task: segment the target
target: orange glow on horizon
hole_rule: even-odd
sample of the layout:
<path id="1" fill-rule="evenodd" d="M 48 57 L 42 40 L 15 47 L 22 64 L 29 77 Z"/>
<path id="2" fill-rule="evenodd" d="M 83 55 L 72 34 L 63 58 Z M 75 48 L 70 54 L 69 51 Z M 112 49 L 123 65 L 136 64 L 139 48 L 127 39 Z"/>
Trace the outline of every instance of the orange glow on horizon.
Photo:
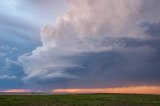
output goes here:
<path id="1" fill-rule="evenodd" d="M 136 87 L 127 87 L 111 88 L 84 88 L 68 89 L 59 89 L 51 90 L 52 93 L 129 93 L 144 94 L 160 94 L 160 86 L 140 86 Z"/>
<path id="2" fill-rule="evenodd" d="M 0 92 L 9 93 L 20 93 L 31 92 L 31 90 L 25 89 L 11 89 L 7 90 L 0 90 Z"/>

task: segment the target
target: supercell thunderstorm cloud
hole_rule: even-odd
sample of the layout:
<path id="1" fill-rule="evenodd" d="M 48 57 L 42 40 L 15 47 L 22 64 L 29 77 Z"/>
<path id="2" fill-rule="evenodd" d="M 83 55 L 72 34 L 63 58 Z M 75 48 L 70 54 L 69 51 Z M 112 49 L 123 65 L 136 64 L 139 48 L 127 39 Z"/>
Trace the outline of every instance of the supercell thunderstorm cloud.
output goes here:
<path id="1" fill-rule="evenodd" d="M 44 85 L 46 84 L 52 87 L 81 87 L 93 87 L 112 87 L 140 85 L 158 85 L 160 81 L 160 59 L 159 55 L 160 51 L 159 44 L 160 46 L 160 16 L 158 15 L 160 12 L 159 0 L 151 0 L 146 2 L 145 0 L 84 0 L 79 1 L 75 0 L 70 0 L 71 8 L 62 16 L 58 18 L 55 26 L 49 25 L 43 28 L 41 34 L 41 38 L 42 46 L 38 47 L 30 53 L 20 56 L 19 60 L 22 64 L 24 68 L 25 73 L 25 77 L 22 79 L 24 82 Z M 156 8 L 151 10 L 152 7 Z"/>
<path id="2" fill-rule="evenodd" d="M 51 23 L 43 27 L 40 34 L 41 44 L 32 51 L 28 53 L 24 53 L 19 56 L 17 61 L 20 66 L 22 66 L 24 74 L 20 79 L 23 84 L 37 86 L 42 90 L 77 88 L 110 88 L 140 86 L 160 86 L 160 16 L 160 0 L 88 0 L 68 0 L 69 5 L 69 9 L 59 16 L 55 24 Z"/>

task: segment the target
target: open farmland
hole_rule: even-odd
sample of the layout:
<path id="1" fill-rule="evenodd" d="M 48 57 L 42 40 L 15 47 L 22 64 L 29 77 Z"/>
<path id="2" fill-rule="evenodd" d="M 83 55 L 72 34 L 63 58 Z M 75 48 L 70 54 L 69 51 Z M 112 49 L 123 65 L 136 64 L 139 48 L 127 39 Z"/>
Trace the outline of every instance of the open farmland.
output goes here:
<path id="1" fill-rule="evenodd" d="M 26 94 L 21 95 L 17 94 L 18 95 L 12 95 L 8 94 L 10 95 L 0 95 L 0 106 L 160 106 L 160 95 L 146 95 L 128 94 L 79 94 L 61 95 L 24 95 Z"/>

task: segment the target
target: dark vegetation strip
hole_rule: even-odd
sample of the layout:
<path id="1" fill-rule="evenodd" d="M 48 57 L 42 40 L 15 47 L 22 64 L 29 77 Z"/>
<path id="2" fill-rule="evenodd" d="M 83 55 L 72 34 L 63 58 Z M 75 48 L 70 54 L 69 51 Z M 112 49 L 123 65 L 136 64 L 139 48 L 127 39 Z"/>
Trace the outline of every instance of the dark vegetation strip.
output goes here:
<path id="1" fill-rule="evenodd" d="M 0 95 L 0 106 L 160 106 L 160 95 L 149 95 L 123 94 L 73 94 L 71 95 Z"/>

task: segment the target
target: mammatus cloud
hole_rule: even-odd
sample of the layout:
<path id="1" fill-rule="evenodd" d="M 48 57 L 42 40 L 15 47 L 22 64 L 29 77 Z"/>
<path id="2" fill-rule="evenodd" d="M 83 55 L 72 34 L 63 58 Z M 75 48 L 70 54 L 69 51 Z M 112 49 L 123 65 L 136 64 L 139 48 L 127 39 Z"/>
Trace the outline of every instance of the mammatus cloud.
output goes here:
<path id="1" fill-rule="evenodd" d="M 54 27 L 49 25 L 42 30 L 41 35 L 42 46 L 37 48 L 31 53 L 25 54 L 19 57 L 19 61 L 23 66 L 26 76 L 22 79 L 24 82 L 38 84 L 43 85 L 47 85 L 48 88 L 52 87 L 56 88 L 77 87 L 79 88 L 84 87 L 88 88 L 91 87 L 115 87 L 133 85 L 131 86 L 142 85 L 159 85 L 160 80 L 159 76 L 160 76 L 159 68 L 160 70 L 160 59 L 158 54 L 160 53 L 160 48 L 156 45 L 160 44 L 159 33 L 159 23 L 160 21 L 157 15 L 159 12 L 155 14 L 155 9 L 147 10 L 150 8 L 160 8 L 157 4 L 158 0 L 152 0 L 148 1 L 142 0 L 100 0 L 102 1 L 94 0 L 83 0 L 79 1 L 75 0 L 68 0 L 71 4 L 71 8 L 62 16 L 57 19 L 57 23 Z"/>

